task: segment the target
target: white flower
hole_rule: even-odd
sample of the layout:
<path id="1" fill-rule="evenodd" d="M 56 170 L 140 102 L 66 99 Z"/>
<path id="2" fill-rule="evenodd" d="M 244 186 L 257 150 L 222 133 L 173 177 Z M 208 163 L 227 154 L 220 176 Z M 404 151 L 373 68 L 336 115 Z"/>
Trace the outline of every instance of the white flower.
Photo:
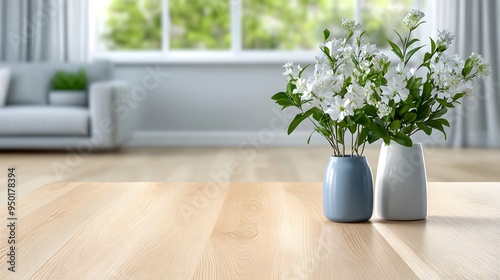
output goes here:
<path id="1" fill-rule="evenodd" d="M 404 23 L 408 28 L 413 29 L 425 15 L 424 13 L 418 10 L 414 9 L 408 14 L 407 14 L 403 20 Z"/>
<path id="2" fill-rule="evenodd" d="M 391 79 L 392 77 L 399 76 L 403 76 L 404 72 L 404 64 L 405 63 L 401 62 L 395 67 L 390 67 L 388 70 L 388 71 L 385 76 L 387 80 Z"/>
<path id="3" fill-rule="evenodd" d="M 333 101 L 329 106 L 325 113 L 329 114 L 332 120 L 340 122 L 347 116 L 352 116 L 354 112 L 351 105 L 351 101 L 347 98 L 341 98 L 340 96 L 336 95 Z"/>
<path id="4" fill-rule="evenodd" d="M 342 41 L 338 39 L 334 39 L 329 41 L 319 46 L 323 46 L 328 48 L 330 52 L 330 56 L 335 57 L 336 57 L 343 52 L 344 48 L 344 45 Z"/>
<path id="5" fill-rule="evenodd" d="M 465 93 L 466 96 L 471 96 L 473 91 L 473 86 L 472 82 L 468 81 L 464 83 L 460 83 L 457 88 L 456 91 L 457 94 L 461 93 Z"/>
<path id="6" fill-rule="evenodd" d="M 471 59 L 474 67 L 477 68 L 478 79 L 480 79 L 490 75 L 491 73 L 491 67 L 486 63 L 484 59 L 480 54 L 472 53 L 469 58 Z"/>
<path id="7" fill-rule="evenodd" d="M 343 18 L 342 21 L 342 26 L 347 32 L 351 32 L 355 33 L 356 31 L 360 31 L 362 28 L 361 24 L 357 23 L 357 25 L 354 21 L 347 18 Z"/>
<path id="8" fill-rule="evenodd" d="M 285 72 L 283 72 L 283 75 L 288 76 L 292 74 L 293 74 L 293 69 L 294 65 L 292 61 L 285 63 L 283 66 L 284 69 L 285 67 Z"/>
<path id="9" fill-rule="evenodd" d="M 387 86 L 381 86 L 382 91 L 381 96 L 382 100 L 385 104 L 389 104 L 389 101 L 392 99 L 397 103 L 401 101 L 402 100 L 406 100 L 409 94 L 409 90 L 406 87 L 406 85 L 404 81 L 397 77 L 393 77 L 392 79 L 388 80 Z"/>
<path id="10" fill-rule="evenodd" d="M 481 64 L 485 64 L 484 59 L 481 55 L 476 53 L 472 53 L 469 58 L 472 60 L 473 64 L 477 65 Z"/>
<path id="11" fill-rule="evenodd" d="M 392 110 L 393 109 L 384 103 L 380 102 L 377 105 L 377 109 L 378 109 L 377 113 L 380 119 L 391 114 Z"/>
<path id="12" fill-rule="evenodd" d="M 447 100 L 451 99 L 451 95 L 449 91 L 444 89 L 442 90 L 433 90 L 433 93 L 437 98 Z"/>
<path id="13" fill-rule="evenodd" d="M 444 50 L 448 49 L 448 48 L 451 44 L 455 38 L 455 35 L 454 35 L 450 32 L 446 30 L 441 30 L 443 31 L 439 31 L 438 38 L 436 42 L 437 47 L 444 47 Z"/>
<path id="14" fill-rule="evenodd" d="M 415 76 L 416 75 L 416 71 L 418 71 L 414 68 L 410 68 L 410 69 L 407 74 L 407 79 L 409 79 Z"/>
<path id="15" fill-rule="evenodd" d="M 366 97 L 364 88 L 356 84 L 352 84 L 347 87 L 347 92 L 345 96 L 347 98 L 351 101 L 352 107 L 354 109 L 358 109 L 363 107 Z"/>
<path id="16" fill-rule="evenodd" d="M 372 59 L 373 68 L 375 71 L 380 72 L 383 70 L 385 65 L 388 61 L 388 56 L 387 56 L 384 54 L 378 54 Z"/>
<path id="17" fill-rule="evenodd" d="M 287 76 L 288 80 L 293 79 L 297 79 L 298 77 L 298 75 L 302 69 L 303 68 L 299 65 L 298 64 L 296 68 L 293 63 L 294 62 L 288 62 L 282 66 L 285 68 L 285 72 L 283 72 L 283 75 Z"/>
<path id="18" fill-rule="evenodd" d="M 298 78 L 295 83 L 296 87 L 296 90 L 295 88 L 294 93 L 303 93 L 307 91 L 307 81 L 303 78 Z"/>

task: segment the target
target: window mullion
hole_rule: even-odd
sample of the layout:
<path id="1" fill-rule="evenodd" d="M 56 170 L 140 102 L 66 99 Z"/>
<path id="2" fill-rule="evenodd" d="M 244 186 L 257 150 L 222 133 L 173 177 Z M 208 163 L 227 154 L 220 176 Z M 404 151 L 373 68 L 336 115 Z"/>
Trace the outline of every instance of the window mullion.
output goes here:
<path id="1" fill-rule="evenodd" d="M 241 52 L 242 50 L 242 0 L 226 0 L 229 1 L 231 18 L 231 50 L 236 53 Z"/>
<path id="2" fill-rule="evenodd" d="M 355 21 L 359 23 L 361 23 L 361 14 L 362 10 L 363 0 L 353 0 L 354 2 L 354 13 Z"/>
<path id="3" fill-rule="evenodd" d="M 168 53 L 170 49 L 170 25 L 169 0 L 163 0 L 162 5 L 162 52 L 164 53 Z"/>

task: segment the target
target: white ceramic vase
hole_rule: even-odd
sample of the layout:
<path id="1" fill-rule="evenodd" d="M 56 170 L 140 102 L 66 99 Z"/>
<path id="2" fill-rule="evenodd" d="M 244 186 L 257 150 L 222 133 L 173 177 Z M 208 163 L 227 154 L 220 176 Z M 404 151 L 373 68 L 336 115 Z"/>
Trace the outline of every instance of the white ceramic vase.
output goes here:
<path id="1" fill-rule="evenodd" d="M 56 106 L 87 106 L 87 99 L 88 99 L 86 91 L 60 90 L 55 91 L 51 91 L 49 94 L 49 104 Z"/>
<path id="2" fill-rule="evenodd" d="M 427 215 L 427 184 L 424 158 L 421 144 L 415 144 L 411 147 L 407 147 L 394 143 L 388 145 L 382 144 L 379 160 L 376 179 L 375 196 L 375 215 L 380 218 L 390 220 L 416 220 L 425 219 Z"/>

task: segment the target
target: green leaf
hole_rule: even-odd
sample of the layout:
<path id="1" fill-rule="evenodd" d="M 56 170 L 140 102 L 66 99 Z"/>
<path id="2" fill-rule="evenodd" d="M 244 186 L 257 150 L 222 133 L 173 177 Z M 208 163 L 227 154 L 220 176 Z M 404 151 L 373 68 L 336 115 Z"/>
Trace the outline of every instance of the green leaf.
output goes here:
<path id="1" fill-rule="evenodd" d="M 355 56 L 353 55 L 355 54 L 351 54 L 350 56 L 351 60 L 356 67 L 360 66 L 359 65 L 359 64 Z"/>
<path id="2" fill-rule="evenodd" d="M 398 120 L 394 120 L 390 125 L 390 129 L 394 131 L 398 130 L 401 126 L 401 122 Z"/>
<path id="3" fill-rule="evenodd" d="M 313 112 L 311 109 L 303 113 L 301 113 L 295 116 L 295 117 L 290 124 L 289 128 L 288 129 L 288 135 L 289 135 L 297 128 L 299 124 L 310 116 Z"/>
<path id="4" fill-rule="evenodd" d="M 425 53 L 423 61 L 426 62 L 431 58 L 431 54 L 427 52 L 428 53 Z"/>
<path id="5" fill-rule="evenodd" d="M 377 117 L 378 116 L 376 107 L 372 105 L 368 105 L 363 108 L 364 113 L 368 116 L 375 117 Z"/>
<path id="6" fill-rule="evenodd" d="M 434 40 L 431 38 L 430 37 L 431 45 L 431 52 L 434 52 L 436 48 L 436 44 Z"/>
<path id="7" fill-rule="evenodd" d="M 282 110 L 289 107 L 295 106 L 295 104 L 288 99 L 279 99 L 281 100 L 277 100 L 276 103 L 281 106 L 282 106 Z"/>
<path id="8" fill-rule="evenodd" d="M 453 101 L 456 101 L 460 99 L 466 95 L 466 92 L 461 92 L 463 93 L 459 93 L 454 96 L 453 97 Z"/>
<path id="9" fill-rule="evenodd" d="M 417 120 L 422 120 L 424 119 L 430 114 L 431 110 L 430 106 L 428 105 L 422 105 L 417 108 Z"/>
<path id="10" fill-rule="evenodd" d="M 370 125 L 370 119 L 363 113 L 359 113 L 361 114 L 356 115 L 354 121 L 359 124 L 365 127 L 369 127 Z"/>
<path id="11" fill-rule="evenodd" d="M 330 31 L 327 29 L 326 28 L 323 32 L 324 36 L 324 40 L 327 41 L 327 39 L 328 39 L 330 35 Z"/>
<path id="12" fill-rule="evenodd" d="M 407 136 L 407 135 L 401 132 L 397 132 L 392 138 L 397 143 L 407 147 L 412 147 L 413 144 L 411 138 Z"/>
<path id="13" fill-rule="evenodd" d="M 417 114 L 413 112 L 409 112 L 404 115 L 404 119 L 406 122 L 410 122 L 410 123 L 415 121 L 417 117 Z"/>
<path id="14" fill-rule="evenodd" d="M 331 135 L 330 131 L 322 127 L 317 127 L 319 128 L 315 128 L 315 131 L 327 138 L 330 139 L 332 135 Z"/>
<path id="15" fill-rule="evenodd" d="M 446 46 L 442 45 L 440 46 L 438 46 L 436 50 L 436 51 L 440 53 L 444 52 L 447 48 Z"/>
<path id="16" fill-rule="evenodd" d="M 420 46 L 411 50 L 406 54 L 405 63 L 409 63 L 408 62 L 415 53 L 419 50 L 425 46 L 424 44 L 424 46 Z"/>
<path id="17" fill-rule="evenodd" d="M 423 101 L 428 100 L 431 96 L 432 88 L 432 84 L 429 82 L 425 82 L 423 88 L 422 97 Z"/>
<path id="18" fill-rule="evenodd" d="M 402 129 L 405 134 L 410 134 L 412 132 L 413 128 L 413 126 L 404 126 L 403 129 Z"/>
<path id="19" fill-rule="evenodd" d="M 277 93 L 270 98 L 273 100 L 275 100 L 286 99 L 284 98 L 288 99 L 289 98 L 287 94 L 284 92 L 279 92 Z"/>
<path id="20" fill-rule="evenodd" d="M 449 127 L 450 127 L 450 123 L 448 122 L 449 121 L 443 118 L 439 118 L 441 119 L 436 119 L 435 121 L 439 122 L 443 125 Z"/>
<path id="21" fill-rule="evenodd" d="M 401 35 L 395 30 L 393 30 L 398 36 L 402 45 L 404 45 L 404 40 L 403 40 Z"/>
<path id="22" fill-rule="evenodd" d="M 411 40 L 407 43 L 407 47 L 409 47 L 410 46 L 416 42 L 421 41 L 419 39 L 415 38 Z"/>
<path id="23" fill-rule="evenodd" d="M 353 134 L 356 132 L 357 126 L 354 124 L 348 126 L 349 131 Z"/>
<path id="24" fill-rule="evenodd" d="M 379 124 L 375 123 L 372 123 L 371 130 L 380 138 L 384 139 L 384 142 L 386 142 L 385 139 L 386 141 L 389 137 L 389 135 L 385 128 Z"/>
<path id="25" fill-rule="evenodd" d="M 322 47 L 321 49 L 326 56 L 330 58 L 331 58 L 330 53 L 330 52 L 329 48 L 325 47 Z"/>
<path id="26" fill-rule="evenodd" d="M 367 139 L 369 130 L 367 127 L 364 127 L 361 131 L 358 136 L 358 140 L 357 145 L 358 146 L 362 145 Z"/>
<path id="27" fill-rule="evenodd" d="M 310 142 L 312 135 L 317 131 L 313 131 L 308 138 L 307 143 L 309 146 Z"/>
<path id="28" fill-rule="evenodd" d="M 86 73 L 84 69 L 80 69 L 74 73 L 70 72 L 61 71 L 57 71 L 52 78 L 51 83 L 52 89 L 57 90 L 85 90 L 87 87 L 87 77 Z"/>
<path id="29" fill-rule="evenodd" d="M 442 99 L 436 98 L 437 102 L 444 107 L 448 107 L 448 102 L 446 102 L 446 101 Z"/>
<path id="30" fill-rule="evenodd" d="M 310 65 L 307 65 L 299 72 L 298 77 L 301 78 L 303 73 Z"/>
<path id="31" fill-rule="evenodd" d="M 367 139 L 369 144 L 371 144 L 380 139 L 381 138 L 372 131 L 368 131 L 368 134 Z"/>
<path id="32" fill-rule="evenodd" d="M 343 132 L 341 127 L 339 126 L 337 129 L 337 138 L 338 142 L 343 143 L 344 143 Z"/>
<path id="33" fill-rule="evenodd" d="M 399 57 L 401 61 L 404 61 L 404 58 L 401 50 L 399 46 L 396 45 L 396 44 L 389 40 L 387 40 L 390 45 L 391 45 L 392 49 L 393 52 Z"/>
<path id="34" fill-rule="evenodd" d="M 418 24 L 411 28 L 411 30 L 415 30 L 416 29 L 422 24 L 426 23 L 426 21 L 420 21 Z"/>
<path id="35" fill-rule="evenodd" d="M 431 135 L 432 131 L 432 128 L 428 126 L 423 124 L 424 123 L 418 123 L 417 125 L 420 130 L 424 131 L 427 135 Z"/>
<path id="36" fill-rule="evenodd" d="M 410 89 L 410 94 L 408 95 L 406 100 L 404 100 L 404 103 L 407 104 L 412 104 L 412 108 L 413 106 L 412 102 L 413 104 L 414 96 L 416 100 L 418 98 L 419 90 L 417 89 Z"/>
<path id="37" fill-rule="evenodd" d="M 286 93 L 291 96 L 293 95 L 293 90 L 295 89 L 295 85 L 291 82 L 293 81 L 289 81 L 287 85 L 287 88 Z"/>
<path id="38" fill-rule="evenodd" d="M 321 109 L 314 107 L 315 108 L 311 108 L 313 109 L 313 114 L 312 112 L 313 117 L 316 121 L 320 122 L 322 118 L 323 118 L 325 114 Z"/>
<path id="39" fill-rule="evenodd" d="M 298 93 L 296 94 L 292 94 L 294 104 L 299 108 L 301 108 L 302 103 L 300 94 Z"/>
<path id="40" fill-rule="evenodd" d="M 403 116 L 412 108 L 412 104 L 408 104 L 404 105 L 400 110 L 399 113 L 400 116 Z"/>
<path id="41" fill-rule="evenodd" d="M 464 67 L 462 71 L 462 73 L 463 77 L 467 77 L 469 75 L 473 68 L 473 63 L 471 59 L 469 57 L 465 62 Z"/>
<path id="42" fill-rule="evenodd" d="M 434 120 L 429 120 L 423 123 L 431 127 L 440 131 L 444 134 L 445 138 L 445 141 L 447 136 L 443 126 L 441 122 Z"/>
<path id="43" fill-rule="evenodd" d="M 434 118 L 438 118 L 442 116 L 447 113 L 448 109 L 445 107 L 441 109 L 430 115 Z"/>

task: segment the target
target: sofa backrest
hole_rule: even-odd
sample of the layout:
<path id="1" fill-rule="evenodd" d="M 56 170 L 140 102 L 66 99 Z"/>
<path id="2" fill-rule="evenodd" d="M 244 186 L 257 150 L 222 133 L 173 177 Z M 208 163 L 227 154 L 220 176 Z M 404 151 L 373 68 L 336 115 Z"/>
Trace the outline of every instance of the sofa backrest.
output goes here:
<path id="1" fill-rule="evenodd" d="M 7 98 L 6 105 L 37 105 L 48 104 L 48 94 L 51 89 L 51 81 L 55 73 L 61 70 L 75 72 L 82 68 L 87 72 L 89 86 L 92 82 L 111 80 L 113 77 L 113 68 L 111 62 L 102 60 L 89 63 L 4 63 L 0 63 L 0 67 L 6 67 L 10 69 L 11 73 L 11 78 Z"/>

